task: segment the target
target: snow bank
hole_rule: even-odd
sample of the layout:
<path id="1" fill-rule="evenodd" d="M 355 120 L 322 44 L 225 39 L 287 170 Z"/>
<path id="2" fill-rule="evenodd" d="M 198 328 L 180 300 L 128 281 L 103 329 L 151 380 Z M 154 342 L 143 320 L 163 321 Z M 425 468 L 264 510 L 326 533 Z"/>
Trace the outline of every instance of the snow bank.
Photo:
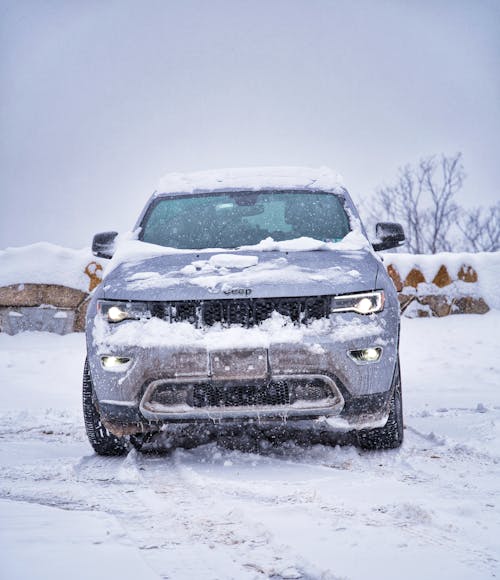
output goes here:
<path id="1" fill-rule="evenodd" d="M 92 280 L 100 279 L 100 274 L 102 270 L 102 265 L 93 255 L 89 247 L 78 250 L 66 248 L 46 242 L 40 242 L 23 247 L 9 248 L 0 251 L 0 287 L 23 283 L 46 284 L 57 284 L 77 289 L 86 292 L 90 290 Z"/>
<path id="2" fill-rule="evenodd" d="M 335 191 L 343 186 L 342 177 L 334 171 L 326 167 L 315 168 L 297 167 L 254 167 L 250 168 L 238 168 L 201 171 L 190 173 L 171 173 L 164 176 L 158 184 L 158 193 L 192 193 L 202 190 L 240 189 L 259 190 L 271 188 L 318 189 L 325 191 Z"/>

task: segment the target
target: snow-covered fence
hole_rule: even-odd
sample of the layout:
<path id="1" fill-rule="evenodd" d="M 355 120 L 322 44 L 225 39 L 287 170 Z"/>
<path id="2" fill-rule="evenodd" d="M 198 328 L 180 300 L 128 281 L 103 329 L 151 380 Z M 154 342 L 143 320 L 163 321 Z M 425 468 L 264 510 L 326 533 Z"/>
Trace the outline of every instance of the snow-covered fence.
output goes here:
<path id="1" fill-rule="evenodd" d="M 89 249 L 72 250 L 44 242 L 19 248 L 9 248 L 0 252 L 0 332 L 12 334 L 25 330 L 44 330 L 63 334 L 84 329 L 85 314 L 90 292 L 100 283 L 105 260 L 96 259 Z M 459 313 L 485 313 L 491 308 L 500 309 L 500 252 L 495 253 L 461 254 L 446 253 L 433 255 L 383 254 L 384 262 L 398 291 L 403 312 L 408 316 L 443 316 Z"/>

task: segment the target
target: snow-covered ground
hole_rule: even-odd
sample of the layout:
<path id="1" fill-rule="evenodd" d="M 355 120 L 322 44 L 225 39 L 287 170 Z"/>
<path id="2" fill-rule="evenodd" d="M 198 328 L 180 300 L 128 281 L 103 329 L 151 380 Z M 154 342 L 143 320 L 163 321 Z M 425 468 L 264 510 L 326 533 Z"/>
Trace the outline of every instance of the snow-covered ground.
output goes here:
<path id="1" fill-rule="evenodd" d="M 301 448 L 291 445 L 259 455 L 219 448 L 214 444 L 161 456 L 142 456 L 133 451 L 125 458 L 102 458 L 94 455 L 85 437 L 80 412 L 80 381 L 84 355 L 84 335 L 59 336 L 41 332 L 0 337 L 0 577 L 7 579 L 150 579 L 357 578 L 412 579 L 433 578 L 473 579 L 497 577 L 500 573 L 500 373 L 499 343 L 500 311 L 492 311 L 486 315 L 452 316 L 440 319 L 402 320 L 402 363 L 406 430 L 404 446 L 399 450 L 369 453 L 349 446 Z"/>

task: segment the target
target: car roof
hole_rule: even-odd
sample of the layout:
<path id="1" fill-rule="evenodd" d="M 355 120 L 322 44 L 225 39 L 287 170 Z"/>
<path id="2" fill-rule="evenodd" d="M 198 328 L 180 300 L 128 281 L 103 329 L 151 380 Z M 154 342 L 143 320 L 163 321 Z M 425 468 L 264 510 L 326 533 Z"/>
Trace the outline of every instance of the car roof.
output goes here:
<path id="1" fill-rule="evenodd" d="M 180 195 L 212 192 L 235 191 L 254 191 L 274 189 L 297 189 L 301 190 L 343 192 L 343 183 L 340 175 L 327 167 L 314 168 L 300 167 L 257 167 L 253 168 L 243 168 L 221 169 L 188 173 L 171 173 L 164 176 L 160 181 L 154 196 L 169 195 Z"/>
<path id="2" fill-rule="evenodd" d="M 145 216 L 152 203 L 163 197 L 171 197 L 187 195 L 201 195 L 212 192 L 260 191 L 273 190 L 297 190 L 315 192 L 320 191 L 342 195 L 352 217 L 359 221 L 359 215 L 339 173 L 327 167 L 312 168 L 306 167 L 251 167 L 247 168 L 220 169 L 187 173 L 171 173 L 166 175 L 159 181 L 158 188 L 148 200 L 137 220 L 134 229 L 140 227 Z"/>

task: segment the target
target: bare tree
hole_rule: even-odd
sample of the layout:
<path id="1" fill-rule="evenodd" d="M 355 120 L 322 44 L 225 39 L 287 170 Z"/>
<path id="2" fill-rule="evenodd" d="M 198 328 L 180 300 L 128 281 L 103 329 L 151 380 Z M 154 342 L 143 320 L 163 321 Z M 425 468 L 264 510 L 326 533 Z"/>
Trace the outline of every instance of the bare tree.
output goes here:
<path id="1" fill-rule="evenodd" d="M 400 169 L 396 183 L 377 190 L 370 209 L 371 217 L 379 219 L 382 215 L 387 219 L 402 222 L 407 240 L 407 249 L 413 253 L 435 253 L 453 249 L 449 231 L 456 223 L 459 209 L 453 198 L 461 188 L 465 175 L 460 152 L 452 156 L 441 155 L 423 158 L 416 166 L 408 165 Z"/>
<path id="2" fill-rule="evenodd" d="M 497 204 L 485 209 L 480 207 L 476 207 L 469 210 L 461 210 L 457 224 L 465 241 L 465 250 L 475 252 L 484 251 L 491 252 L 500 250 L 500 201 Z"/>

